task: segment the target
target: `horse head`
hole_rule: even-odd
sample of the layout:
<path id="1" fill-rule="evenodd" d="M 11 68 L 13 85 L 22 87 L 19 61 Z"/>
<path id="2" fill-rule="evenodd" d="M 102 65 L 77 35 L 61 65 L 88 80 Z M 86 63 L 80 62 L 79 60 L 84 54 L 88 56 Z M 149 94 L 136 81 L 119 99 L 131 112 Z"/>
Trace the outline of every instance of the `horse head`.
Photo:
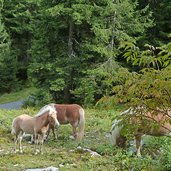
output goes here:
<path id="1" fill-rule="evenodd" d="M 60 125 L 58 120 L 57 117 L 57 112 L 54 108 L 50 108 L 49 113 L 48 119 L 50 124 L 57 127 Z"/>
<path id="2" fill-rule="evenodd" d="M 119 135 L 116 140 L 116 145 L 122 148 L 125 148 L 126 146 L 126 142 L 127 140 L 125 136 L 121 135 Z"/>

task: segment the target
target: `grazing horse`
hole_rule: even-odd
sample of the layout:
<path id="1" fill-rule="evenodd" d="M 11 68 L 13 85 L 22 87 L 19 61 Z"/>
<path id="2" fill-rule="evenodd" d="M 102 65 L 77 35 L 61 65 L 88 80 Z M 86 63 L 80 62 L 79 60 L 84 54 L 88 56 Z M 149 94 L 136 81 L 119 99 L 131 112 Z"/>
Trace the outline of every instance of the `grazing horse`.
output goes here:
<path id="1" fill-rule="evenodd" d="M 83 138 L 84 134 L 85 122 L 85 113 L 83 108 L 77 104 L 50 104 L 53 105 L 56 110 L 57 114 L 57 118 L 60 124 L 70 124 L 72 127 L 73 137 L 78 141 L 79 141 Z M 50 131 L 51 129 L 52 131 L 55 139 L 56 137 L 54 125 L 50 124 L 49 127 L 48 133 L 47 134 L 47 138 L 48 138 Z M 45 105 L 40 111 L 44 108 L 46 108 L 50 105 Z M 78 127 L 78 131 L 77 129 Z"/>
<path id="2" fill-rule="evenodd" d="M 40 144 L 40 153 L 43 154 L 43 145 L 44 137 L 48 130 L 49 126 L 49 124 L 53 125 L 55 128 L 55 126 L 59 126 L 59 123 L 56 116 L 56 111 L 54 107 L 49 105 L 48 108 L 44 109 L 37 113 L 38 114 L 33 117 L 25 114 L 20 115 L 15 118 L 14 119 L 12 123 L 12 129 L 11 133 L 15 135 L 16 137 L 15 142 L 15 146 L 14 150 L 16 153 L 16 147 L 18 142 L 19 144 L 19 150 L 22 154 L 23 150 L 21 142 L 24 134 L 25 133 L 32 134 L 34 138 L 35 143 L 34 148 L 34 154 L 37 154 L 37 146 L 39 142 Z"/>
<path id="3" fill-rule="evenodd" d="M 136 144 L 136 152 L 137 156 L 141 156 L 141 138 L 143 134 L 154 136 L 168 136 L 168 135 L 171 131 L 171 109 L 165 110 L 160 110 L 158 109 L 150 111 L 142 107 L 132 108 L 132 107 L 120 114 L 120 119 L 115 119 L 112 125 L 110 133 L 110 139 L 112 144 L 115 145 L 122 146 L 120 147 L 125 147 L 126 139 L 126 137 L 122 135 L 122 130 L 124 130 L 124 128 L 128 129 L 130 125 L 135 126 L 135 129 L 131 130 L 132 131 L 135 138 Z"/>

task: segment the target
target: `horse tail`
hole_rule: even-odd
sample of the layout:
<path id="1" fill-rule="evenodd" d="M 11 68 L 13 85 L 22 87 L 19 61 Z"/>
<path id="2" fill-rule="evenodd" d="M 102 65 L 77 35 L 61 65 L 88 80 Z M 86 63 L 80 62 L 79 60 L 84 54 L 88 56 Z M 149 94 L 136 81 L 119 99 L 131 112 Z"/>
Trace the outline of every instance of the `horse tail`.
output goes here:
<path id="1" fill-rule="evenodd" d="M 12 135 L 16 134 L 15 125 L 15 118 L 12 123 L 11 130 L 11 134 L 14 134 Z"/>
<path id="2" fill-rule="evenodd" d="M 77 140 L 80 141 L 81 141 L 84 135 L 85 123 L 85 112 L 83 108 L 81 108 L 79 109 L 80 119 L 78 124 L 78 128 L 79 130 L 77 136 Z"/>
<path id="3" fill-rule="evenodd" d="M 120 121 L 121 123 L 121 120 L 119 120 L 115 119 L 112 125 L 110 132 L 110 138 L 109 136 L 111 144 L 113 145 L 117 145 L 117 140 L 120 135 L 120 133 L 122 126 L 117 124 L 119 124 Z"/>

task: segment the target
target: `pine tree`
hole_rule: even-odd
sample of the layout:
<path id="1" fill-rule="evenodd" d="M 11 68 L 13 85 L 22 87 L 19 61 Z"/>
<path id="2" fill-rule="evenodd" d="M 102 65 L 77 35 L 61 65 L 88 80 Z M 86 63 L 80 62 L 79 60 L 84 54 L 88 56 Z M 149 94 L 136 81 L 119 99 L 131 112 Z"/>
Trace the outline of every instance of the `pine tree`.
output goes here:
<path id="1" fill-rule="evenodd" d="M 144 37 L 143 35 L 144 42 L 151 44 L 154 46 L 160 46 L 164 44 L 166 44 L 170 42 L 169 36 L 171 28 L 170 16 L 171 10 L 171 4 L 170 0 L 145 0 L 147 1 L 142 0 L 138 0 L 140 5 L 139 4 L 140 8 L 144 8 L 144 6 L 148 5 L 150 10 L 152 11 L 152 15 L 154 19 L 154 26 L 148 30 L 148 35 L 147 33 Z"/>
<path id="2" fill-rule="evenodd" d="M 139 39 L 143 33 L 152 23 L 147 13 L 147 15 L 143 13 L 147 9 L 135 11 L 138 4 L 136 2 L 122 1 L 112 1 L 108 0 L 100 1 L 94 1 L 76 0 L 70 1 L 68 0 L 64 2 L 58 1 L 42 1 L 41 5 L 41 9 L 35 22 L 35 31 L 34 38 L 30 54 L 32 57 L 32 63 L 30 66 L 30 76 L 38 87 L 43 87 L 51 93 L 56 100 L 61 100 L 67 102 L 71 102 L 74 100 L 82 101 L 86 98 L 93 102 L 100 91 L 100 97 L 104 90 L 99 90 L 102 88 L 97 85 L 102 81 L 100 77 L 98 81 L 94 79 L 97 73 L 93 76 L 96 67 L 110 59 L 115 60 L 114 58 L 117 54 L 119 45 L 121 41 L 126 40 L 135 41 Z M 91 95 L 87 92 L 91 87 Z M 84 80 L 87 84 L 83 84 Z"/>
<path id="3" fill-rule="evenodd" d="M 0 78 L 1 82 L 0 87 L 0 93 L 8 92 L 12 90 L 13 88 L 13 90 L 17 87 L 16 84 L 16 75 L 15 77 L 16 72 L 15 59 L 11 57 L 10 47 L 11 43 L 9 36 L 4 25 L 2 21 L 2 18 L 1 11 L 3 7 L 3 4 L 0 5 L 2 5 L 0 11 Z"/>
<path id="4" fill-rule="evenodd" d="M 38 7 L 39 1 L 35 2 L 36 1 L 24 0 L 19 1 L 15 0 L 11 1 L 12 0 L 4 0 L 4 6 L 2 10 L 3 20 L 4 23 L 11 40 L 11 46 L 10 48 L 12 56 L 16 59 L 16 69 L 17 67 L 16 75 L 21 84 L 27 81 L 27 66 L 28 68 L 30 58 L 28 54 L 28 50 L 30 49 L 32 36 L 32 21 L 35 15 L 36 15 L 36 11 Z"/>

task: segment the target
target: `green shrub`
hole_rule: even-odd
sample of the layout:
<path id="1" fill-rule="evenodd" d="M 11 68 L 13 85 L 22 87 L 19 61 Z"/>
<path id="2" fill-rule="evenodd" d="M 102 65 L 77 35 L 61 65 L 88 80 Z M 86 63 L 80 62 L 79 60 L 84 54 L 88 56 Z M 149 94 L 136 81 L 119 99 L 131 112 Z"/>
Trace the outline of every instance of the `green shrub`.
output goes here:
<path id="1" fill-rule="evenodd" d="M 160 156 L 159 157 L 159 161 L 161 164 L 163 168 L 163 170 L 167 170 L 167 171 L 171 170 L 171 143 L 169 143 L 165 142 L 164 144 L 163 142 L 163 147 L 162 147 Z"/>
<path id="2" fill-rule="evenodd" d="M 37 106 L 43 106 L 48 104 L 54 102 L 52 99 L 52 98 L 51 94 L 47 91 L 44 90 L 44 89 L 40 89 L 38 90 L 33 94 L 24 102 L 23 107 L 28 107 L 28 106 L 32 107 Z"/>

